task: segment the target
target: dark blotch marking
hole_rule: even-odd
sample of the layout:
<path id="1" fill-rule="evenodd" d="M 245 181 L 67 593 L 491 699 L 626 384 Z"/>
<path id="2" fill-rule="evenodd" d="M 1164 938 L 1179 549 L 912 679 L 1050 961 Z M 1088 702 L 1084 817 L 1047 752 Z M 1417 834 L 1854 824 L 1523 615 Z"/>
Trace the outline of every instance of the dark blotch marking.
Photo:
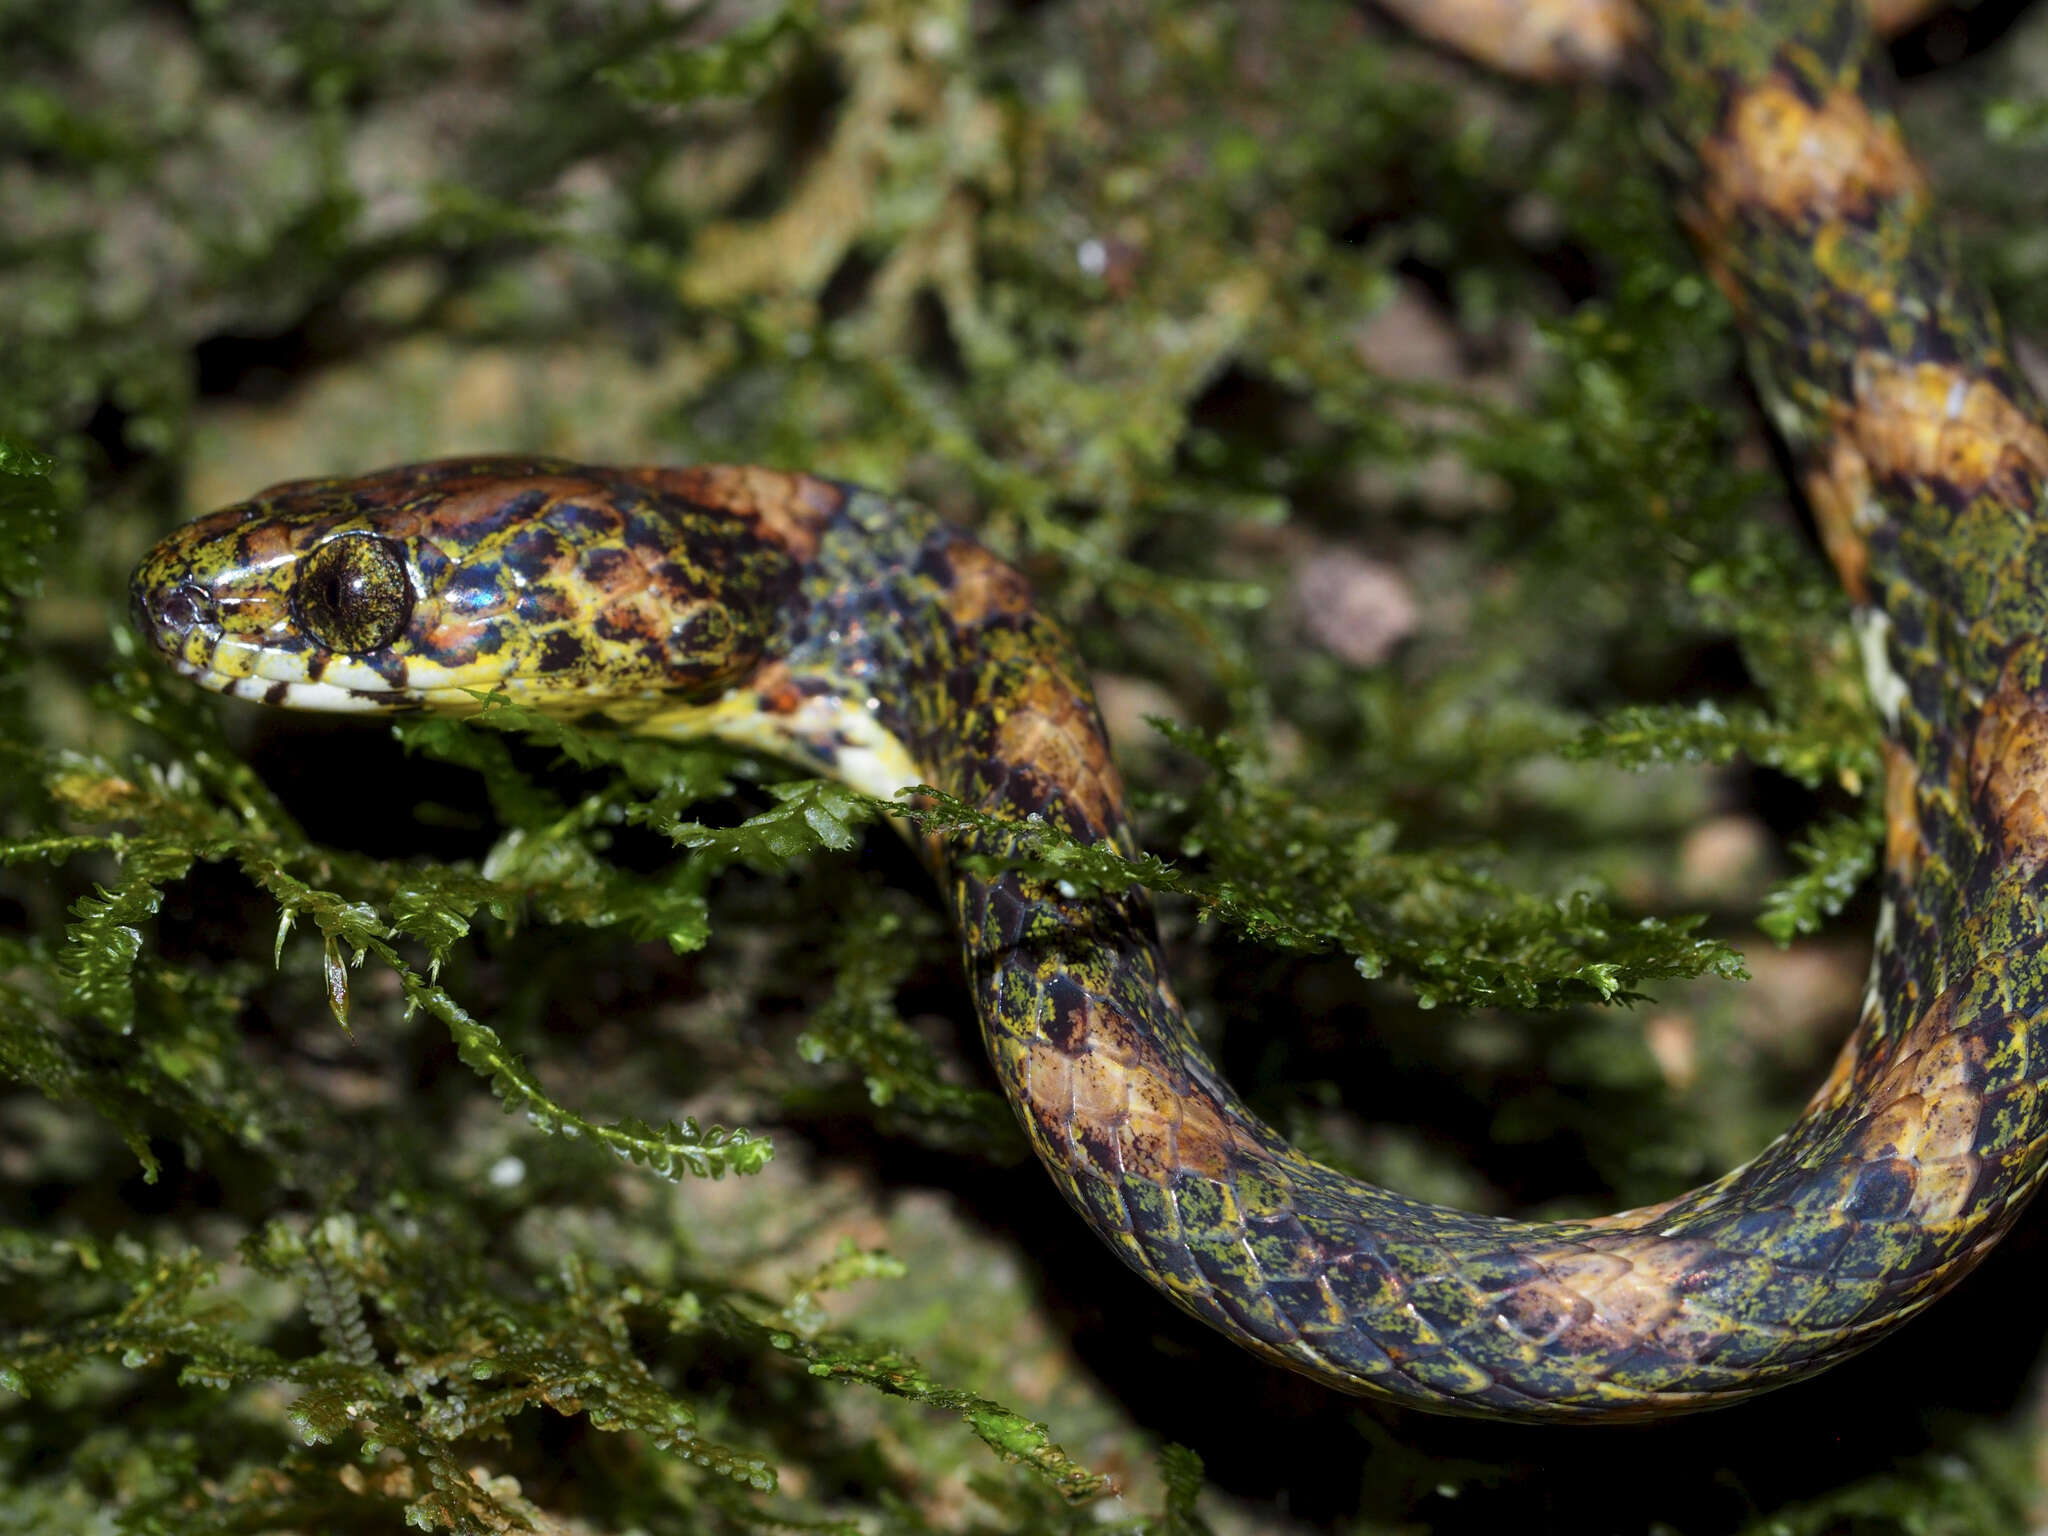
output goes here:
<path id="1" fill-rule="evenodd" d="M 514 493 L 486 509 L 478 512 L 462 523 L 460 531 L 464 538 L 474 540 L 484 539 L 523 519 L 528 518 L 547 502 L 550 493 L 540 488 L 529 488 Z"/>
<path id="2" fill-rule="evenodd" d="M 565 592 L 552 585 L 529 587 L 519 595 L 516 605 L 517 616 L 525 624 L 534 626 L 571 621 L 574 617 L 574 605 Z"/>
<path id="3" fill-rule="evenodd" d="M 551 520 L 566 533 L 592 539 L 608 539 L 618 535 L 624 522 L 626 537 L 631 540 L 632 522 L 622 518 L 618 511 L 608 507 L 572 502 L 558 505 L 550 514 Z"/>
<path id="4" fill-rule="evenodd" d="M 980 930 L 993 936 L 1002 951 L 1014 950 L 1021 941 L 1026 920 L 1034 905 L 1020 895 L 1014 881 L 1007 878 L 986 888 L 985 909 Z"/>
<path id="5" fill-rule="evenodd" d="M 1113 1127 L 1109 1125 L 1077 1121 L 1072 1127 L 1076 1139 L 1086 1155 L 1096 1166 L 1112 1176 L 1122 1175 L 1122 1150 Z M 1127 1220 L 1119 1223 L 1128 1227 Z M 1119 1217 L 1123 1214 L 1119 1205 Z"/>
<path id="6" fill-rule="evenodd" d="M 667 592 L 678 599 L 690 597 L 694 590 L 693 576 L 689 568 L 671 559 L 661 559 L 650 568 L 653 579 Z"/>
<path id="7" fill-rule="evenodd" d="M 584 665 L 588 655 L 587 648 L 581 638 L 571 630 L 558 630 L 546 635 L 539 646 L 539 664 L 544 671 L 552 673 L 575 671 Z"/>
<path id="8" fill-rule="evenodd" d="M 708 603 L 692 609 L 671 627 L 668 639 L 669 652 L 677 662 L 685 665 L 721 662 L 731 653 L 735 639 L 735 626 L 730 612 L 722 604 Z"/>
<path id="9" fill-rule="evenodd" d="M 513 534 L 504 547 L 500 558 L 507 569 L 530 582 L 544 581 L 556 575 L 564 563 L 565 549 L 559 537 L 544 524 L 529 525 Z"/>
<path id="10" fill-rule="evenodd" d="M 1044 991 L 1051 1008 L 1044 1027 L 1046 1038 L 1061 1051 L 1073 1055 L 1085 1045 L 1089 1000 L 1087 992 L 1068 977 L 1058 976 L 1045 985 Z"/>
<path id="11" fill-rule="evenodd" d="M 276 681 L 263 691 L 263 703 L 273 706 L 282 706 L 290 694 L 290 683 L 285 681 Z"/>
<path id="12" fill-rule="evenodd" d="M 662 558 L 670 554 L 677 542 L 678 528 L 674 522 L 648 511 L 644 506 L 637 505 L 623 519 L 621 542 L 629 549 Z"/>
<path id="13" fill-rule="evenodd" d="M 490 564 L 479 563 L 459 569 L 442 589 L 442 605 L 459 615 L 470 616 L 501 605 L 503 592 L 496 570 Z"/>
<path id="14" fill-rule="evenodd" d="M 952 538 L 928 540 L 919 553 L 914 568 L 916 574 L 928 580 L 941 589 L 950 591 L 956 580 L 951 555 Z"/>
<path id="15" fill-rule="evenodd" d="M 625 644 L 642 644 L 665 640 L 651 616 L 640 606 L 628 603 L 619 603 L 602 610 L 593 621 L 592 630 L 603 639 Z"/>
<path id="16" fill-rule="evenodd" d="M 1910 1167 L 1901 1161 L 1892 1160 L 1867 1165 L 1859 1171 L 1853 1191 L 1841 1208 L 1843 1214 L 1855 1220 L 1890 1220 L 1902 1215 L 1910 1205 L 1916 1182 Z"/>
<path id="17" fill-rule="evenodd" d="M 406 660 L 388 650 L 366 653 L 357 658 L 388 683 L 393 690 L 402 690 L 408 685 L 408 670 Z"/>
<path id="18" fill-rule="evenodd" d="M 439 590 L 448 571 L 455 563 L 431 539 L 421 536 L 411 540 L 411 556 L 420 580 L 421 590 L 431 592 Z"/>
<path id="19" fill-rule="evenodd" d="M 1062 787 L 1035 763 L 1014 764 L 1003 788 L 1002 802 L 1008 809 L 1023 815 L 1057 815 L 1062 801 Z"/>
<path id="20" fill-rule="evenodd" d="M 627 551 L 609 547 L 585 551 L 581 558 L 581 569 L 594 586 L 608 591 L 619 582 L 622 571 L 639 572 L 639 565 Z"/>

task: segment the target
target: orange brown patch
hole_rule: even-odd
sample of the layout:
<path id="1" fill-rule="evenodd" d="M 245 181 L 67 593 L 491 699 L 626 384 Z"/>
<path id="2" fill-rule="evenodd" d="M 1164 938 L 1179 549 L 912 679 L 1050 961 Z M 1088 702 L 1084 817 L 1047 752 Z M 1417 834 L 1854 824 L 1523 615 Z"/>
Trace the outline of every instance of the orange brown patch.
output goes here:
<path id="1" fill-rule="evenodd" d="M 460 548 L 467 544 L 474 526 L 489 526 L 509 496 L 542 493 L 537 508 L 550 508 L 560 502 L 578 498 L 602 504 L 602 488 L 582 473 L 525 473 L 515 466 L 503 471 L 461 476 L 435 483 L 432 494 L 398 504 L 379 514 L 385 531 L 398 538 L 419 537 Z"/>
<path id="2" fill-rule="evenodd" d="M 1846 436 L 1837 434 L 1816 466 L 1807 473 L 1803 485 L 1825 549 L 1851 599 L 1860 605 L 1868 602 L 1868 532 L 1869 510 L 1875 507 L 1868 464 Z"/>
<path id="3" fill-rule="evenodd" d="M 474 656 L 475 649 L 489 631 L 493 614 L 476 614 L 441 620 L 425 635 L 425 647 L 435 658 Z"/>
<path id="4" fill-rule="evenodd" d="M 631 592 L 608 603 L 597 612 L 592 622 L 593 631 L 603 639 L 643 646 L 664 641 L 668 627 L 668 612 L 660 600 L 650 593 L 643 590 Z"/>
<path id="5" fill-rule="evenodd" d="M 1940 362 L 1906 363 L 1879 352 L 1867 351 L 1857 356 L 1854 407 L 1837 408 L 1838 426 L 1851 433 L 1870 469 L 1880 475 L 1944 481 L 1968 498 L 1989 492 L 2012 505 L 2031 505 L 2048 475 L 2048 430 L 1993 382 Z"/>
<path id="6" fill-rule="evenodd" d="M 1867 212 L 1883 201 L 1926 197 L 1925 179 L 1907 150 L 1897 125 L 1889 115 L 1875 116 L 1854 90 L 1836 89 L 1815 106 L 1783 79 L 1770 79 L 1738 95 L 1729 107 L 1722 132 L 1702 147 L 1704 210 L 1716 241 L 1733 235 L 1740 213 L 1756 208 L 1785 225 L 1823 224 Z"/>
<path id="7" fill-rule="evenodd" d="M 2037 690 L 2022 685 L 2009 661 L 1996 692 L 1985 701 L 1969 744 L 1969 787 L 1987 813 L 2005 857 L 2038 868 L 2048 861 L 2048 709 Z"/>
<path id="8" fill-rule="evenodd" d="M 1033 597 L 1026 579 L 1013 567 L 980 545 L 960 540 L 947 551 L 949 581 L 940 600 L 955 626 L 964 629 L 979 626 L 994 617 L 1013 615 L 1030 610 Z"/>
<path id="9" fill-rule="evenodd" d="M 1495 69 L 1526 78 L 1549 80 L 1604 78 L 1616 73 L 1629 50 L 1641 39 L 1644 18 L 1629 0 L 1387 0 L 1385 7 L 1417 31 Z"/>
<path id="10" fill-rule="evenodd" d="M 1644 1341 L 1681 1316 L 1685 1303 L 1678 1287 L 1698 1265 L 1711 1257 L 1711 1246 L 1695 1240 L 1665 1238 L 1654 1233 L 1603 1243 L 1602 1264 L 1548 1264 L 1551 1282 L 1584 1299 L 1591 1308 L 1561 1334 L 1561 1342 L 1575 1350 L 1608 1352 Z"/>
<path id="11" fill-rule="evenodd" d="M 282 520 L 272 522 L 261 522 L 248 529 L 243 537 L 240 554 L 245 564 L 252 568 L 265 569 L 289 559 L 296 553 L 300 538 L 299 530 Z"/>
<path id="12" fill-rule="evenodd" d="M 1908 1210 L 1922 1221 L 1945 1221 L 1959 1214 L 1974 1190 L 1980 1163 L 1975 1151 L 1983 1100 L 1973 1081 L 1982 1053 L 1969 1037 L 1954 1030 L 1954 991 L 1936 998 L 1908 1027 L 1865 1092 L 1871 1110 L 1856 1134 L 1856 1155 L 1865 1160 L 1897 1159 L 1910 1167 L 1915 1189 Z"/>
<path id="13" fill-rule="evenodd" d="M 607 547 L 585 552 L 578 565 L 577 574 L 588 587 L 593 598 L 612 603 L 631 601 L 643 595 L 651 582 L 645 567 L 627 551 Z"/>
<path id="14" fill-rule="evenodd" d="M 787 663 L 774 661 L 761 668 L 750 683 L 763 712 L 778 715 L 793 715 L 802 705 L 807 695 L 796 685 Z"/>
<path id="15" fill-rule="evenodd" d="M 1175 1094 L 1176 1068 L 1155 1043 L 1110 1003 L 1091 997 L 1077 1015 L 1060 1020 L 1060 1042 L 1041 1032 L 1025 1042 L 1024 1100 L 1045 1141 L 1056 1148 L 1071 1140 L 1111 1141 L 1117 1148 L 1122 1172 L 1164 1184 L 1183 1171 L 1222 1180 L 1235 1169 L 1238 1148 L 1234 1127 L 1216 1103 L 1198 1088 Z"/>
<path id="16" fill-rule="evenodd" d="M 663 491 L 754 520 L 772 539 L 799 559 L 807 560 L 816 553 L 823 524 L 843 506 L 844 494 L 831 483 L 810 475 L 742 465 L 702 465 L 681 468 L 633 470 L 629 476 Z"/>
<path id="17" fill-rule="evenodd" d="M 1050 669 L 1037 672 L 1022 693 L 1011 701 L 998 729 L 995 753 L 1000 760 L 1033 777 L 1049 801 L 1058 800 L 1084 820 L 1085 826 L 1101 834 L 1121 820 L 1122 790 L 1120 776 L 1097 725 L 1088 697 Z"/>
<path id="18" fill-rule="evenodd" d="M 1909 886 L 1916 877 L 1927 847 L 1918 806 L 1919 773 L 1909 753 L 1898 743 L 1887 739 L 1883 745 L 1885 768 L 1884 814 L 1885 818 L 1885 866 Z"/>

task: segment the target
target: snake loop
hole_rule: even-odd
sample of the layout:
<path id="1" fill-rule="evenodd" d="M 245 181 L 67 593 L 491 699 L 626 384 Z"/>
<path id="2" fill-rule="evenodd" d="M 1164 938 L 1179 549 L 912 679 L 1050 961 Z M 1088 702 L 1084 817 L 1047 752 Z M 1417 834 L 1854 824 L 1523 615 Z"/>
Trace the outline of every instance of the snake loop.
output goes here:
<path id="1" fill-rule="evenodd" d="M 1313 1163 L 1252 1114 L 1204 1056 L 1166 979 L 1143 893 L 1071 897 L 1020 876 L 971 874 L 952 849 L 932 849 L 998 1077 L 1063 1194 L 1119 1256 L 1177 1304 L 1259 1354 L 1334 1386 L 1440 1410 L 1519 1418 L 1613 1418 L 1708 1408 L 1822 1369 L 1922 1309 L 1982 1257 L 2041 1179 L 2047 1145 L 2048 969 L 2041 880 L 2048 853 L 2048 560 L 2039 510 L 2048 473 L 2048 432 L 1987 304 L 1962 277 L 1894 120 L 1877 97 L 1857 6 L 1662 0 L 1649 8 L 1657 120 L 1702 256 L 1741 316 L 1759 386 L 1858 618 L 1887 747 L 1884 903 L 1871 986 L 1852 1039 L 1799 1122 L 1746 1168 L 1656 1206 L 1592 1221 L 1516 1222 L 1436 1208 Z M 478 686 L 560 712 L 600 711 L 641 732 L 719 736 L 796 759 L 878 795 L 929 782 L 980 808 L 1132 847 L 1120 783 L 1078 657 L 1012 568 L 917 505 L 804 475 L 743 468 L 605 470 L 547 459 L 422 464 L 355 479 L 287 483 L 172 534 L 136 572 L 136 611 L 157 650 L 207 687 L 275 704 L 336 709 L 463 708 Z"/>

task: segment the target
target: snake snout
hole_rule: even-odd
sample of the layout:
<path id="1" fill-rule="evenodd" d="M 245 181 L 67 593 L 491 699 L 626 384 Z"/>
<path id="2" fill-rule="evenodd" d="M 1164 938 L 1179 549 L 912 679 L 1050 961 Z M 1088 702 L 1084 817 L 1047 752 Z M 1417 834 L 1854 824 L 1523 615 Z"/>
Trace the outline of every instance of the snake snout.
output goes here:
<path id="1" fill-rule="evenodd" d="M 159 650 L 175 654 L 182 650 L 186 639 L 195 632 L 217 631 L 220 616 L 213 596 L 198 584 L 186 581 L 163 587 L 153 587 L 138 578 L 131 586 L 131 611 L 138 628 Z"/>

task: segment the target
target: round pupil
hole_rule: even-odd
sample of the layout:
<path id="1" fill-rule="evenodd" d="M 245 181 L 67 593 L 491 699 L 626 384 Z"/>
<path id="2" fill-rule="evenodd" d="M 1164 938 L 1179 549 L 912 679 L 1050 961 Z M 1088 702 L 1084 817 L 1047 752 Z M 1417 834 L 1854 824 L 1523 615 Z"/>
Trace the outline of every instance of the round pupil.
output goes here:
<path id="1" fill-rule="evenodd" d="M 327 541 L 308 555 L 297 582 L 297 604 L 302 625 L 316 642 L 333 650 L 358 654 L 386 647 L 403 632 L 411 612 L 413 598 L 403 560 L 388 542 L 371 534 L 344 534 Z"/>

